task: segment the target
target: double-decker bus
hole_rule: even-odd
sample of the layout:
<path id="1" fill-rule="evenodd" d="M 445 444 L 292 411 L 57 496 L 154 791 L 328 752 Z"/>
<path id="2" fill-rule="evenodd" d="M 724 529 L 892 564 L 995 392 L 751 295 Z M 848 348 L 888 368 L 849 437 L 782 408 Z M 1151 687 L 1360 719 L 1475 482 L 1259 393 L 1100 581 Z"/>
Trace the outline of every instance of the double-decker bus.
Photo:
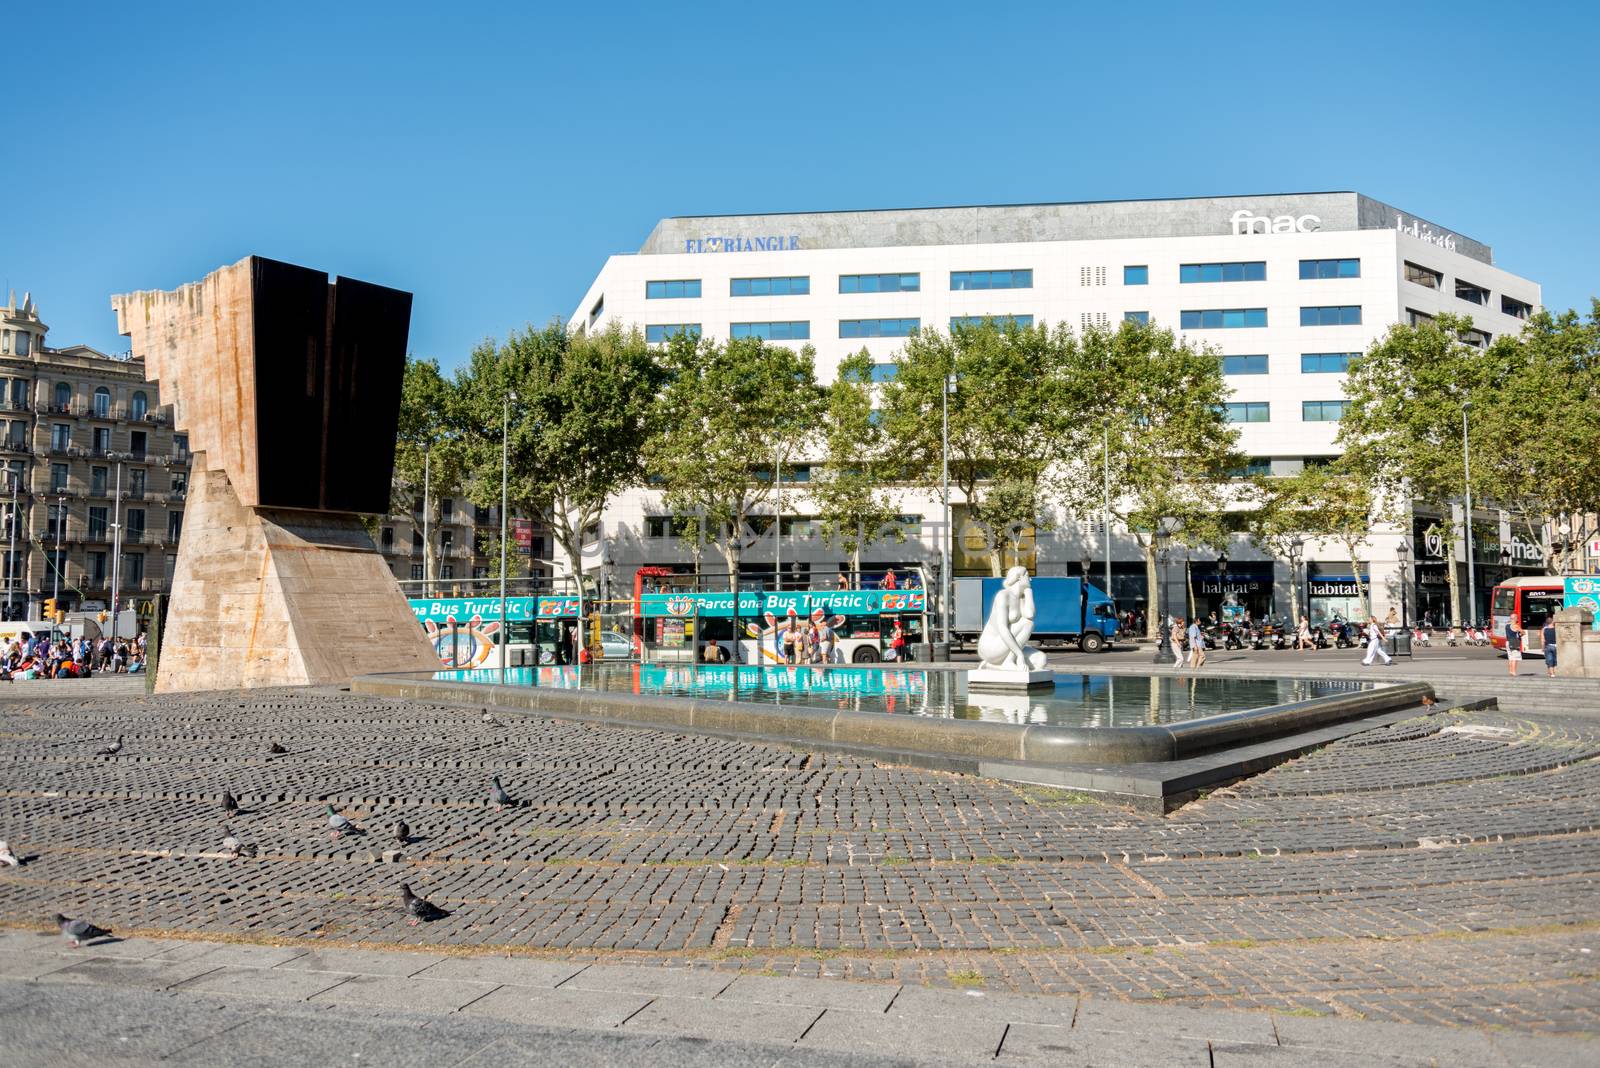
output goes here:
<path id="1" fill-rule="evenodd" d="M 871 663 L 892 658 L 889 644 L 897 621 L 909 648 L 926 640 L 929 633 L 925 592 L 921 589 L 898 590 L 740 591 L 736 603 L 733 592 L 639 592 L 636 613 L 644 644 L 650 648 L 652 659 L 693 659 L 705 642 L 715 639 L 721 648 L 739 650 L 734 658 L 743 664 L 784 663 L 782 633 L 792 618 L 802 630 L 807 622 L 827 623 L 836 638 L 832 663 Z"/>

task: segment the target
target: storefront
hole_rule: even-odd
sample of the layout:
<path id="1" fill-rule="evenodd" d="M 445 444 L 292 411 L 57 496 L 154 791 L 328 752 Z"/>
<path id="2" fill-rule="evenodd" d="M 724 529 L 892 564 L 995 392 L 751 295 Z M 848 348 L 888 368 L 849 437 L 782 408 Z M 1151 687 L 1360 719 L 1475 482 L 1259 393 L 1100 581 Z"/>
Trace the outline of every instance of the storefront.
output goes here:
<path id="1" fill-rule="evenodd" d="M 1189 576 L 1197 614 L 1204 619 L 1214 612 L 1221 618 L 1249 616 L 1255 620 L 1273 614 L 1275 577 L 1272 563 L 1267 561 L 1231 562 L 1225 567 L 1213 562 L 1193 562 L 1189 567 Z"/>
<path id="2" fill-rule="evenodd" d="M 1358 584 L 1346 564 L 1342 574 L 1335 570 L 1339 565 L 1308 563 L 1307 594 L 1308 615 L 1312 626 L 1325 626 L 1335 619 L 1361 622 L 1367 613 L 1363 603 L 1363 593 L 1370 595 L 1370 574 L 1363 568 L 1362 583 Z"/>

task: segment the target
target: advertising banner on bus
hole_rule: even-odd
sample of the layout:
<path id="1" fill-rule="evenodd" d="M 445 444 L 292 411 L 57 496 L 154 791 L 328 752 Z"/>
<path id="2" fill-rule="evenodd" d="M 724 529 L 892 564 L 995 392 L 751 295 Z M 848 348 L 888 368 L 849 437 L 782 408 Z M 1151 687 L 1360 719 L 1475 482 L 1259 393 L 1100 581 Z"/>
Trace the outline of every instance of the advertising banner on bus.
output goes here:
<path id="1" fill-rule="evenodd" d="M 925 591 L 917 590 L 876 590 L 769 592 L 741 591 L 739 595 L 739 616 L 760 617 L 770 613 L 777 618 L 792 614 L 804 619 L 818 613 L 828 616 L 857 616 L 925 612 Z M 733 594 L 729 592 L 703 593 L 655 593 L 641 595 L 641 613 L 646 618 L 707 616 L 732 618 L 733 612 Z"/>

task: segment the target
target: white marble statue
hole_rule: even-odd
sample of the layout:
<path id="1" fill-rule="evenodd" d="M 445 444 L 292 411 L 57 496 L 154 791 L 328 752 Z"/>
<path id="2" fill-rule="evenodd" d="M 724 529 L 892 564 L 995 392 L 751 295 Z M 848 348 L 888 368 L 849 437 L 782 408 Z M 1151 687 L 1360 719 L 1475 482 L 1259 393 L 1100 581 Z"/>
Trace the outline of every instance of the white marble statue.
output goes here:
<path id="1" fill-rule="evenodd" d="M 1044 671 L 1047 665 L 1047 657 L 1042 651 L 1026 646 L 1034 627 L 1035 607 L 1030 578 L 1026 569 L 1019 566 L 1009 570 L 1000 589 L 995 594 L 988 617 L 977 645 L 977 651 L 983 671 Z"/>

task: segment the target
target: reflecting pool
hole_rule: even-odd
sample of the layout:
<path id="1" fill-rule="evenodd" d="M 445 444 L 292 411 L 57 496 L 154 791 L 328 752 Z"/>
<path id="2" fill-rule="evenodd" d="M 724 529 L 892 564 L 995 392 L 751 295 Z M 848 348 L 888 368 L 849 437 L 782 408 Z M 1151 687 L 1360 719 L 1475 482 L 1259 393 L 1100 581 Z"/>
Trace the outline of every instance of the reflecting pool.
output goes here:
<path id="1" fill-rule="evenodd" d="M 1128 727 L 1184 721 L 1229 712 L 1372 689 L 1368 682 L 1300 679 L 1249 679 L 1180 675 L 1112 675 L 1057 672 L 1053 690 L 1018 693 L 968 692 L 965 671 L 836 667 L 604 663 L 581 667 L 507 668 L 506 685 L 577 689 L 843 709 L 855 711 L 1082 727 Z M 496 684 L 502 681 L 499 669 L 456 669 L 436 672 L 434 679 Z"/>

